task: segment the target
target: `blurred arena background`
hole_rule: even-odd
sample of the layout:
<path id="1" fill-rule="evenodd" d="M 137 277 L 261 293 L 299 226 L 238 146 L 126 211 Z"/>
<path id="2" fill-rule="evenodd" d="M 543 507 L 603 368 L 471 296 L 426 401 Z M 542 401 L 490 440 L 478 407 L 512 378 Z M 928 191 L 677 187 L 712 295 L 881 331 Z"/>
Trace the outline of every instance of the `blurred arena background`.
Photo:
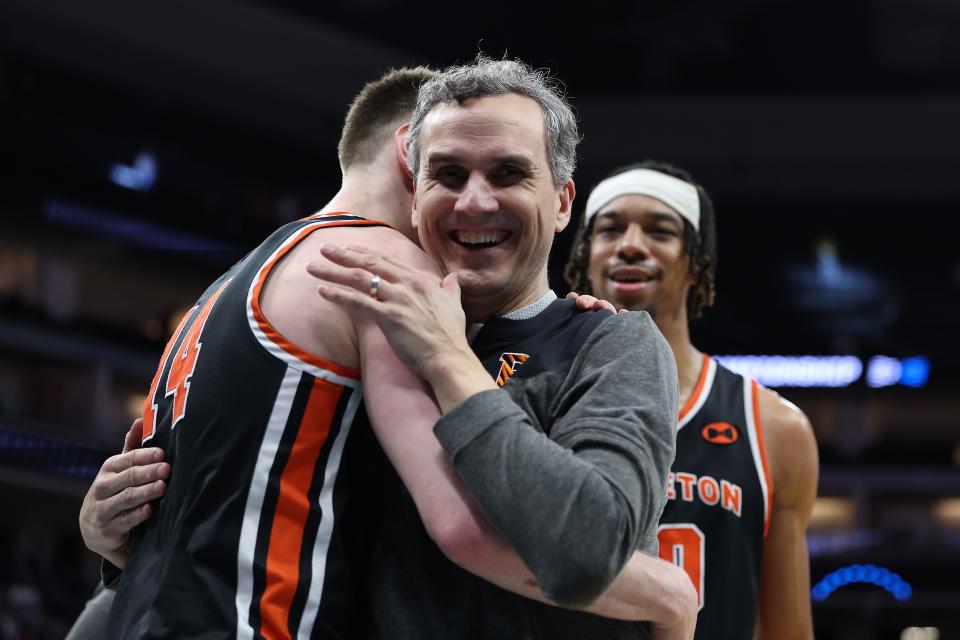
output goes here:
<path id="1" fill-rule="evenodd" d="M 335 148 L 346 105 L 363 83 L 393 66 L 466 62 L 479 49 L 549 67 L 566 82 L 584 134 L 577 177 L 582 205 L 591 186 L 611 168 L 650 156 L 688 168 L 712 195 L 719 215 L 719 303 L 693 328 L 694 342 L 782 392 L 807 412 L 817 433 L 821 458 L 820 495 L 809 532 L 815 625 L 818 638 L 929 640 L 960 637 L 960 259 L 954 230 L 960 207 L 960 4 L 952 0 L 727 0 L 592 1 L 570 10 L 556 3 L 489 2 L 454 5 L 396 0 L 139 2 L 112 0 L 0 0 L 0 636 L 0 640 L 62 638 L 97 580 L 99 563 L 82 545 L 75 522 L 81 498 L 101 462 L 121 447 L 123 434 L 140 407 L 169 331 L 206 285 L 276 226 L 319 208 L 340 184 Z M 574 225 L 558 241 L 552 261 L 555 288 L 565 294 L 561 275 Z"/>

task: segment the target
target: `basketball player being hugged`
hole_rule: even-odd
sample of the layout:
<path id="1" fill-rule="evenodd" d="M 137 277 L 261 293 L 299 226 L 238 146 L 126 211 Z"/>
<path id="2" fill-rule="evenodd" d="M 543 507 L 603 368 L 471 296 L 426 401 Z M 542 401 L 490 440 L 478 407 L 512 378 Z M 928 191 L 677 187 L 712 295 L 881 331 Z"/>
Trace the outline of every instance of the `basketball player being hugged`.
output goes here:
<path id="1" fill-rule="evenodd" d="M 760 639 L 812 638 L 808 558 L 804 534 L 815 497 L 818 472 L 817 449 L 810 423 L 801 411 L 775 393 L 719 365 L 691 343 L 688 322 L 713 303 L 716 257 L 714 208 L 707 194 L 686 172 L 665 164 L 648 161 L 616 170 L 596 186 L 589 197 L 565 274 L 573 290 L 609 300 L 619 308 L 648 310 L 675 353 L 680 381 L 681 408 L 677 429 L 677 453 L 668 485 L 668 498 L 659 529 L 660 555 L 683 566 L 700 594 L 696 638 L 752 639 L 758 626 Z"/>

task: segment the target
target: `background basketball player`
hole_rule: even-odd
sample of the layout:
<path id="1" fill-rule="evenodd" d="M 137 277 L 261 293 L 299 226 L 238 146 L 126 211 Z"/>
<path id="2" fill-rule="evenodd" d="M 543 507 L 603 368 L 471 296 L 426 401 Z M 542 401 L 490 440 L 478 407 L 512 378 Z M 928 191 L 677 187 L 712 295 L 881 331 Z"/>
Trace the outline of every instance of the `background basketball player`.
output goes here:
<path id="1" fill-rule="evenodd" d="M 648 310 L 675 353 L 680 381 L 681 409 L 678 426 L 677 455 L 673 465 L 660 532 L 660 555 L 685 567 L 698 590 L 701 605 L 696 638 L 753 639 L 757 614 L 761 639 L 812 638 L 808 558 L 804 533 L 816 493 L 818 469 L 817 450 L 811 426 L 801 411 L 775 393 L 729 371 L 696 348 L 690 341 L 689 322 L 714 302 L 716 250 L 714 208 L 705 190 L 683 170 L 658 162 L 647 161 L 616 170 L 596 186 L 589 197 L 565 274 L 572 289 L 612 301 L 619 308 Z"/>

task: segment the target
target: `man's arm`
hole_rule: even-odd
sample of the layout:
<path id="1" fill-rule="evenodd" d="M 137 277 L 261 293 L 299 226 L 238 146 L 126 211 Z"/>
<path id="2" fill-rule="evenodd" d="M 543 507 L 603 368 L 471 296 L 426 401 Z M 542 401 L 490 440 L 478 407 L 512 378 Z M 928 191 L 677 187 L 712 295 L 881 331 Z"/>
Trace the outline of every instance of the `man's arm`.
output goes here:
<path id="1" fill-rule="evenodd" d="M 357 321 L 365 403 L 375 434 L 414 500 L 428 533 L 448 558 L 466 570 L 503 588 L 528 598 L 551 604 L 520 557 L 488 522 L 455 474 L 445 453 L 433 433 L 434 424 L 441 414 L 428 386 L 399 360 L 379 328 L 369 319 Z M 686 640 L 691 637 L 696 618 L 697 596 L 685 572 L 672 564 L 636 552 L 607 591 L 586 610 L 601 616 L 630 620 L 647 620 L 654 624 L 656 638 Z M 520 525 L 534 533 L 542 529 L 543 522 L 522 513 Z M 407 248 L 387 245 L 392 255 L 402 256 Z M 414 264 L 427 258 L 412 254 L 403 257 Z M 430 262 L 417 265 L 426 271 L 433 267 Z"/>
<path id="2" fill-rule="evenodd" d="M 547 596 L 565 606 L 582 607 L 605 591 L 643 539 L 649 538 L 661 510 L 667 473 L 673 457 L 674 428 L 678 402 L 676 367 L 670 348 L 645 313 L 610 317 L 587 340 L 583 358 L 578 357 L 580 371 L 557 404 L 564 408 L 551 427 L 550 438 L 533 427 L 531 419 L 503 390 L 498 389 L 466 343 L 455 273 L 438 283 L 391 252 L 360 247 L 325 247 L 322 254 L 332 262 L 311 264 L 309 273 L 329 283 L 320 285 L 321 296 L 376 321 L 400 359 L 430 385 L 445 416 L 434 430 L 461 477 L 478 501 L 485 514 L 523 558 Z M 379 298 L 372 298 L 367 290 L 373 273 L 381 277 Z"/>
<path id="3" fill-rule="evenodd" d="M 816 495 L 818 478 L 818 459 L 816 441 L 809 421 L 799 409 L 773 392 L 760 388 L 760 414 L 766 448 L 773 478 L 773 505 L 769 532 L 764 544 L 759 615 L 759 638 L 763 640 L 776 639 L 813 639 L 810 596 L 809 563 L 805 533 Z"/>
<path id="4" fill-rule="evenodd" d="M 542 416 L 549 438 L 531 424 L 532 419 L 501 389 L 474 394 L 444 416 L 434 429 L 457 471 L 488 517 L 526 561 L 548 596 L 567 606 L 582 605 L 606 589 L 638 546 L 654 550 L 655 527 L 663 506 L 666 477 L 674 454 L 674 432 L 678 398 L 675 362 L 669 347 L 647 314 L 634 313 L 606 318 L 587 339 L 565 379 L 557 386 L 532 389 L 528 380 L 525 392 L 549 401 L 530 403 L 550 406 L 555 415 Z M 518 514 L 540 523 L 534 533 L 515 527 Z M 434 387 L 445 382 L 430 380 Z"/>

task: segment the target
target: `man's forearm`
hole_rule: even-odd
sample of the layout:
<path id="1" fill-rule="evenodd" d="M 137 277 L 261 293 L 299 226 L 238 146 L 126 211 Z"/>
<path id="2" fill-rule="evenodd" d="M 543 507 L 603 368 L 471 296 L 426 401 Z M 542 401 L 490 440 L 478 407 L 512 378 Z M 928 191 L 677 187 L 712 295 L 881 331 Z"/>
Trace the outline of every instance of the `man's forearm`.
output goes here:
<path id="1" fill-rule="evenodd" d="M 451 351 L 438 358 L 428 367 L 425 376 L 426 381 L 430 386 L 443 414 L 449 413 L 453 408 L 477 393 L 487 390 L 496 389 L 497 385 L 490 375 L 472 352 Z"/>
<path id="2" fill-rule="evenodd" d="M 608 590 L 583 610 L 603 617 L 632 621 L 649 621 L 654 625 L 655 637 L 665 640 L 688 640 L 692 635 L 696 620 L 698 604 L 696 592 L 686 573 L 675 565 L 639 552 L 634 554 Z M 546 597 L 518 556 L 501 538 L 497 539 L 487 538 L 483 545 L 468 557 L 457 558 L 461 567 L 503 588 L 518 594 L 557 607 L 555 602 Z"/>

